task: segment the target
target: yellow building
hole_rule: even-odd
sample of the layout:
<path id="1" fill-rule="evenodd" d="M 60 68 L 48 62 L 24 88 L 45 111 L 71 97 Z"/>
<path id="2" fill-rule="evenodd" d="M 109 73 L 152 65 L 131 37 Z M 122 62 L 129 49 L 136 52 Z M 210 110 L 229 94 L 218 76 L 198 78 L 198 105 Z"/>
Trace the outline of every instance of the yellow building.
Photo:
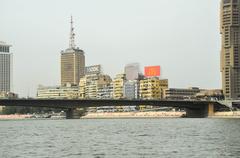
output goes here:
<path id="1" fill-rule="evenodd" d="M 163 99 L 164 97 L 164 90 L 168 88 L 168 81 L 167 79 L 161 80 L 159 78 L 155 77 L 153 78 L 147 78 L 140 81 L 140 98 L 143 99 Z"/>
<path id="2" fill-rule="evenodd" d="M 116 75 L 116 76 L 113 81 L 113 98 L 115 99 L 119 99 L 124 98 L 123 90 L 124 86 L 124 82 L 126 81 L 126 75 L 124 74 L 120 74 Z"/>
<path id="3" fill-rule="evenodd" d="M 141 80 L 140 79 L 140 84 L 139 93 L 140 99 L 149 99 L 147 100 L 156 99 L 163 99 L 164 97 L 164 92 L 168 87 L 168 80 L 166 79 L 161 80 L 157 77 L 152 77 L 154 78 L 148 78 Z M 144 105 L 139 106 L 139 107 L 141 111 L 146 109 L 146 108 L 150 109 L 154 107 L 146 105 Z"/>
<path id="4" fill-rule="evenodd" d="M 79 98 L 84 99 L 85 98 L 86 84 L 86 77 L 85 76 L 81 78 L 80 77 L 79 86 Z"/>
<path id="5" fill-rule="evenodd" d="M 161 79 L 160 82 L 160 97 L 161 99 L 165 99 L 165 90 L 168 89 L 168 79 Z"/>

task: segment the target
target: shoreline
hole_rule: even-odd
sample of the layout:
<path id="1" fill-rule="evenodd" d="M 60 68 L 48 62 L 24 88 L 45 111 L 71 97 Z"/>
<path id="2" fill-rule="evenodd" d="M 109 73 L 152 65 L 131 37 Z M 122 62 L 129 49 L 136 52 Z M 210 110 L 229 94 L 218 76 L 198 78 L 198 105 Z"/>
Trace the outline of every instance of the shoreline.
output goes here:
<path id="1" fill-rule="evenodd" d="M 185 116 L 186 112 L 110 112 L 108 113 L 89 113 L 86 115 L 81 117 L 81 119 L 111 119 L 120 118 L 118 119 L 125 118 L 181 118 L 184 114 Z"/>
<path id="2" fill-rule="evenodd" d="M 240 111 L 230 111 L 228 112 L 215 112 L 213 116 L 209 116 L 209 118 L 240 118 Z"/>
<path id="3" fill-rule="evenodd" d="M 160 111 L 162 112 L 157 111 L 159 112 L 120 112 L 92 113 L 87 113 L 87 115 L 81 117 L 80 119 L 131 119 L 152 118 L 182 118 L 185 114 L 186 116 L 186 112 L 177 112 L 169 111 L 171 112 L 166 112 Z M 207 117 L 209 118 L 229 118 L 229 119 L 233 118 L 240 119 L 240 111 L 232 111 L 228 112 L 217 112 L 212 116 Z M 32 119 L 34 118 L 30 118 L 34 115 L 12 114 L 10 115 L 0 115 L 0 120 L 19 120 L 28 119 Z M 53 119 L 55 118 L 51 118 L 49 119 Z"/>
<path id="4" fill-rule="evenodd" d="M 0 120 L 18 120 L 27 119 L 31 118 L 32 115 L 30 115 L 24 114 L 26 115 L 22 114 L 11 114 L 9 115 L 0 115 Z"/>

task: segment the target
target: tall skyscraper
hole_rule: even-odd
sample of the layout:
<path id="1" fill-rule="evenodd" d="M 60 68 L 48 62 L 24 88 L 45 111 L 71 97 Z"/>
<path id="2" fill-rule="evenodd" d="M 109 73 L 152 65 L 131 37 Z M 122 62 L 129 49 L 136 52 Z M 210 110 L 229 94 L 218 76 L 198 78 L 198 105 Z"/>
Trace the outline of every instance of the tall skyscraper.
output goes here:
<path id="1" fill-rule="evenodd" d="M 0 92 L 10 92 L 11 90 L 12 72 L 12 53 L 10 53 L 10 48 L 11 46 L 5 43 L 0 41 Z"/>
<path id="2" fill-rule="evenodd" d="M 222 86 L 224 94 L 226 99 L 240 99 L 240 0 L 222 0 L 221 3 L 221 26 L 220 30 L 222 38 L 221 62 L 222 82 Z"/>
<path id="3" fill-rule="evenodd" d="M 74 32 L 72 16 L 71 19 L 71 26 L 70 35 L 69 48 L 64 51 L 61 52 L 61 85 L 63 86 L 67 84 L 68 83 L 75 85 L 78 85 L 80 80 L 80 78 L 84 76 L 85 60 L 85 58 L 84 51 L 78 48 L 78 47 L 76 48 L 74 40 L 75 40 L 75 36 Z"/>

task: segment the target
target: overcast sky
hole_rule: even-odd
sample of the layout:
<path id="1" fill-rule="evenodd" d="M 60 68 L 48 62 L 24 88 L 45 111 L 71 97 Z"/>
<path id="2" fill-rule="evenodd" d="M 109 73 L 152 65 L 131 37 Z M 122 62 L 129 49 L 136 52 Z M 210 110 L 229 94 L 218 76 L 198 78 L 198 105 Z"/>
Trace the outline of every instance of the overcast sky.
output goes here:
<path id="1" fill-rule="evenodd" d="M 118 73 L 122 73 L 124 69 L 125 64 L 139 62 L 142 68 L 148 65 L 161 65 L 162 71 L 162 78 L 169 78 L 169 87 L 185 88 L 193 86 L 204 88 L 221 88 L 220 69 L 220 51 L 219 14 L 220 0 L 107 0 L 17 0 L 0 0 L 1 7 L 0 12 L 0 40 L 12 45 L 12 51 L 14 55 L 13 68 L 13 84 L 14 92 L 18 93 L 22 96 L 36 96 L 37 87 L 40 84 L 48 86 L 60 84 L 60 51 L 65 49 L 69 46 L 70 16 L 73 15 L 76 37 L 76 45 L 85 51 L 86 61 L 86 65 L 101 64 L 105 73 L 113 77 Z"/>

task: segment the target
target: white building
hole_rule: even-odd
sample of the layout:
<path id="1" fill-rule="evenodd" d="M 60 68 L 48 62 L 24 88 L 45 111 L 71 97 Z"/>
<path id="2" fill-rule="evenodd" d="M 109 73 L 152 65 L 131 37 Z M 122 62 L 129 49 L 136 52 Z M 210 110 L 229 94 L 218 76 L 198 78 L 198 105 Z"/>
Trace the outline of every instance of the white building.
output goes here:
<path id="1" fill-rule="evenodd" d="M 12 80 L 12 53 L 10 52 L 10 48 L 11 46 L 5 43 L 0 41 L 0 91 L 5 92 L 11 92 L 12 90 L 11 86 Z"/>
<path id="2" fill-rule="evenodd" d="M 139 81 L 135 80 L 128 80 L 130 81 L 126 81 L 124 84 L 124 98 L 129 99 L 138 99 L 139 97 Z"/>
<path id="3" fill-rule="evenodd" d="M 79 87 L 77 86 L 71 86 L 70 84 L 66 86 L 55 86 L 49 87 L 39 86 L 37 90 L 37 98 L 42 99 L 71 99 L 75 99 L 79 97 Z"/>

